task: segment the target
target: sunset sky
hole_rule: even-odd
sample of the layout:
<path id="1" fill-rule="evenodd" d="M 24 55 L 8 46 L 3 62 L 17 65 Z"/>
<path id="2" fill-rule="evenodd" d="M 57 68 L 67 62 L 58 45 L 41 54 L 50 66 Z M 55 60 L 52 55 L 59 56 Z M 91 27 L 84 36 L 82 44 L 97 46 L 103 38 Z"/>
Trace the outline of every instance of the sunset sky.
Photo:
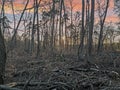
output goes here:
<path id="1" fill-rule="evenodd" d="M 107 22 L 117 22 L 119 20 L 117 16 L 117 14 L 116 16 L 114 10 L 113 12 L 114 7 L 114 3 L 113 0 L 110 0 L 110 6 L 108 10 L 107 18 L 106 19 Z M 14 7 L 19 10 L 22 10 L 24 6 L 24 4 L 27 2 L 24 2 L 28 0 L 14 0 Z M 81 1 L 81 0 L 73 0 L 74 11 L 81 11 L 81 6 L 82 8 Z M 8 7 L 6 7 L 6 13 L 10 14 L 11 13 L 11 9 Z M 32 7 L 33 1 L 34 0 L 30 0 L 29 5 L 28 7 Z M 68 7 L 70 2 L 69 0 L 65 0 L 65 2 L 67 2 Z M 45 1 L 47 0 L 42 0 Z"/>

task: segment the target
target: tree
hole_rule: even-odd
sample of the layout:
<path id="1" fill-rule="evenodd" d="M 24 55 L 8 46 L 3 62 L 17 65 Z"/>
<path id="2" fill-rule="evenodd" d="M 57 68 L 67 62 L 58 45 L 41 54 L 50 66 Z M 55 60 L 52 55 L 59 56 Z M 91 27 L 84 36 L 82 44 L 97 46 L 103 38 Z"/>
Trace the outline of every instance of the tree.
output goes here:
<path id="1" fill-rule="evenodd" d="M 90 57 L 92 53 L 92 49 L 93 37 L 92 39 L 93 32 L 94 22 L 94 18 L 95 4 L 95 0 L 91 0 L 91 13 L 90 17 L 89 30 L 89 35 L 88 48 L 88 54 Z"/>
<path id="2" fill-rule="evenodd" d="M 81 35 L 80 40 L 81 38 L 80 43 L 78 50 L 78 59 L 82 58 L 81 57 L 81 55 L 80 55 L 83 51 L 84 36 L 85 32 L 84 27 L 84 22 L 85 10 L 85 2 L 86 1 L 82 0 L 82 24 L 81 33 L 80 37 Z"/>
<path id="3" fill-rule="evenodd" d="M 2 0 L 3 3 L 2 4 L 1 15 L 3 16 L 0 16 L 0 22 L 3 21 L 2 25 L 0 25 L 0 84 L 4 84 L 4 80 L 5 70 L 6 56 L 6 50 L 4 40 L 4 33 L 5 27 L 4 22 L 5 18 L 4 20 L 5 17 L 4 15 L 5 9 L 4 11 L 5 0 Z"/>
<path id="4" fill-rule="evenodd" d="M 101 4 L 102 1 L 100 0 L 97 0 L 98 8 L 98 14 L 100 22 L 100 33 L 98 42 L 97 53 L 101 52 L 103 44 L 102 40 L 103 42 L 103 28 L 106 17 L 109 5 L 109 0 L 106 0 L 102 2 L 104 3 Z"/>
<path id="5" fill-rule="evenodd" d="M 30 53 L 32 54 L 34 50 L 34 43 L 35 45 L 34 36 L 36 31 L 35 27 L 35 23 L 36 13 L 36 1 L 34 0 L 34 6 L 33 4 L 34 9 L 33 18 L 32 28 L 31 41 Z"/>
<path id="6" fill-rule="evenodd" d="M 63 0 L 60 0 L 59 3 L 60 3 L 60 13 L 59 13 L 59 46 L 61 46 L 61 36 L 62 36 L 61 33 L 62 32 L 62 8 L 63 8 L 63 5 L 62 5 L 63 4 Z M 60 49 L 62 49 L 60 48 Z M 60 50 L 60 51 L 62 51 Z"/>
<path id="7" fill-rule="evenodd" d="M 120 19 L 120 0 L 114 0 L 115 2 L 115 10 L 119 17 L 119 21 Z M 118 28 L 120 31 L 120 20 L 118 24 Z"/>
<path id="8" fill-rule="evenodd" d="M 24 14 L 27 8 L 29 1 L 30 0 L 27 0 L 27 2 L 21 14 L 20 18 L 16 27 L 14 31 L 14 33 L 12 37 L 10 45 L 13 46 L 13 44 L 17 44 L 15 43 L 16 41 L 16 37 L 19 26 L 22 20 Z M 14 10 L 13 9 L 13 11 L 14 11 Z"/>
<path id="9" fill-rule="evenodd" d="M 52 0 L 53 4 L 52 3 L 51 16 L 52 25 L 51 28 L 51 36 L 50 40 L 51 52 L 53 56 L 54 41 L 54 34 L 55 24 L 54 26 L 55 22 L 55 2 L 56 4 L 55 0 Z"/>
<path id="10" fill-rule="evenodd" d="M 36 9 L 37 17 L 37 53 L 36 57 L 38 57 L 40 53 L 40 35 L 39 32 L 40 34 L 39 25 L 39 3 L 40 5 L 41 0 L 40 0 L 38 4 L 37 0 L 36 1 L 36 3 L 37 9 L 36 7 L 37 11 Z"/>
<path id="11" fill-rule="evenodd" d="M 4 37 L 5 27 L 4 29 L 5 25 L 5 4 L 6 0 L 2 0 L 2 3 L 1 14 L 0 16 L 3 18 L 2 22 L 2 26 L 3 28 L 2 29 L 3 35 Z"/>
<path id="12" fill-rule="evenodd" d="M 4 38 L 2 33 L 1 26 L 0 27 L 0 84 L 4 84 L 4 78 L 5 70 L 6 56 L 6 51 L 5 47 Z"/>
<path id="13" fill-rule="evenodd" d="M 119 17 L 120 15 L 120 0 L 114 0 L 115 4 L 115 8 L 116 14 L 117 12 Z"/>

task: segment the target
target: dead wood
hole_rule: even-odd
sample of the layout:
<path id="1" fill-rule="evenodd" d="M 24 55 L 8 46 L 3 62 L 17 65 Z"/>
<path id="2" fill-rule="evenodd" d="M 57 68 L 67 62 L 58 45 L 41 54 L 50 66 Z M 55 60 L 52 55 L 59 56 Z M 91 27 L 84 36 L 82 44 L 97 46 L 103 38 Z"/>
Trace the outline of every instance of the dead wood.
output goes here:
<path id="1" fill-rule="evenodd" d="M 72 84 L 70 83 L 56 82 L 30 82 L 32 83 L 27 83 L 27 86 L 32 87 L 37 87 L 35 86 L 44 87 L 51 88 L 56 87 L 62 87 L 71 88 Z M 13 87 L 18 87 L 19 86 L 24 87 L 26 84 L 26 82 L 14 82 L 6 85 Z M 48 86 L 49 86 L 50 87 L 48 87 Z"/>
<path id="2" fill-rule="evenodd" d="M 26 82 L 26 84 L 25 84 L 23 89 L 26 90 L 27 86 L 32 79 L 33 77 L 32 75 Z"/>
<path id="3" fill-rule="evenodd" d="M 120 86 L 116 86 L 112 87 L 105 87 L 99 90 L 120 90 Z"/>
<path id="4" fill-rule="evenodd" d="M 14 88 L 8 87 L 10 86 L 0 85 L 0 90 L 21 90 L 23 89 Z"/>

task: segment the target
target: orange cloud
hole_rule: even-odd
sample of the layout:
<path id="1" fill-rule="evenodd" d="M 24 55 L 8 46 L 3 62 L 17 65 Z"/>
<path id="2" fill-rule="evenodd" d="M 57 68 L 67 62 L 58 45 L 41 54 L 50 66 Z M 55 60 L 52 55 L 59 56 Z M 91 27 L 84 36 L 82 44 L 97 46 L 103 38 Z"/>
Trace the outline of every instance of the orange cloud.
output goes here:
<path id="1" fill-rule="evenodd" d="M 107 18 L 106 16 L 106 21 L 109 22 L 109 21 L 116 22 L 119 20 L 117 16 L 114 15 L 116 14 L 112 14 L 114 13 L 110 11 L 113 11 L 114 5 L 114 0 L 110 0 L 110 6 L 108 10 L 110 13 L 109 12 Z M 82 5 L 82 0 L 63 0 L 65 1 L 65 5 L 68 7 L 70 7 L 70 1 L 72 1 L 73 10 L 76 11 L 81 11 Z M 24 5 L 25 1 L 28 1 L 26 0 L 15 0 L 14 5 L 15 10 L 23 10 L 23 8 L 25 7 L 25 3 Z M 10 7 L 6 6 L 5 9 L 6 9 L 6 13 L 11 13 L 12 12 Z M 28 8 L 32 7 L 33 3 L 33 0 L 30 0 L 28 7 Z M 42 0 L 47 2 L 50 0 Z M 40 0 L 38 0 L 38 1 L 39 1 Z M 97 4 L 96 3 L 96 5 L 97 5 Z M 9 4 L 9 6 L 10 6 L 10 5 Z M 97 20 L 98 22 L 98 19 Z"/>
<path id="2" fill-rule="evenodd" d="M 15 2 L 14 1 L 14 5 L 15 9 L 23 9 L 25 6 L 25 4 L 21 3 L 23 4 Z M 32 4 L 30 2 L 27 7 L 28 8 L 32 7 Z"/>
<path id="3" fill-rule="evenodd" d="M 74 11 L 81 11 L 82 7 L 81 1 L 79 0 L 65 0 L 65 5 L 70 8 L 71 8 L 71 5 L 72 5 Z M 71 4 L 71 3 L 72 3 L 73 4 Z"/>
<path id="4" fill-rule="evenodd" d="M 106 22 L 114 22 L 114 23 L 119 21 L 119 18 L 118 17 L 114 15 L 115 16 L 107 16 L 106 18 Z"/>
<path id="5" fill-rule="evenodd" d="M 15 9 L 19 9 L 19 10 L 23 9 L 25 5 L 17 3 L 14 3 L 14 7 Z"/>
<path id="6" fill-rule="evenodd" d="M 25 4 L 23 3 L 18 3 L 16 0 L 14 3 L 13 1 L 13 6 L 15 11 L 18 10 L 23 10 L 25 6 Z M 12 12 L 12 8 L 11 3 L 6 3 L 5 6 L 5 13 L 11 14 Z M 28 8 L 32 7 L 32 4 L 30 2 L 27 7 Z"/>

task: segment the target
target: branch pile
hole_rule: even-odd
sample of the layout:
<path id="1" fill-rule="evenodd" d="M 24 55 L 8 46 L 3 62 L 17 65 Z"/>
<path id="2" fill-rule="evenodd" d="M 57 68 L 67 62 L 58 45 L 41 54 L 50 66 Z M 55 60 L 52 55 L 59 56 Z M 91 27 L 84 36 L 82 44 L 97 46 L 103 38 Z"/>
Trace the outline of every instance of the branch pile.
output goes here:
<path id="1" fill-rule="evenodd" d="M 95 66 L 89 66 L 91 67 L 86 66 L 86 68 L 82 66 L 76 67 L 72 67 L 64 69 L 57 68 L 57 69 L 52 70 L 50 74 L 48 74 L 48 80 L 44 82 L 42 81 L 38 82 L 32 81 L 32 79 L 34 76 L 30 78 L 30 79 L 25 82 L 17 82 L 11 83 L 6 86 L 9 86 L 15 88 L 21 88 L 23 90 L 119 90 L 120 88 L 120 84 L 118 83 L 120 79 L 120 77 L 119 73 L 115 72 L 116 71 L 103 70 L 98 67 L 99 66 L 93 65 Z M 18 89 L 2 89 L 5 90 L 20 90 Z M 3 88 L 1 85 L 0 88 Z"/>

